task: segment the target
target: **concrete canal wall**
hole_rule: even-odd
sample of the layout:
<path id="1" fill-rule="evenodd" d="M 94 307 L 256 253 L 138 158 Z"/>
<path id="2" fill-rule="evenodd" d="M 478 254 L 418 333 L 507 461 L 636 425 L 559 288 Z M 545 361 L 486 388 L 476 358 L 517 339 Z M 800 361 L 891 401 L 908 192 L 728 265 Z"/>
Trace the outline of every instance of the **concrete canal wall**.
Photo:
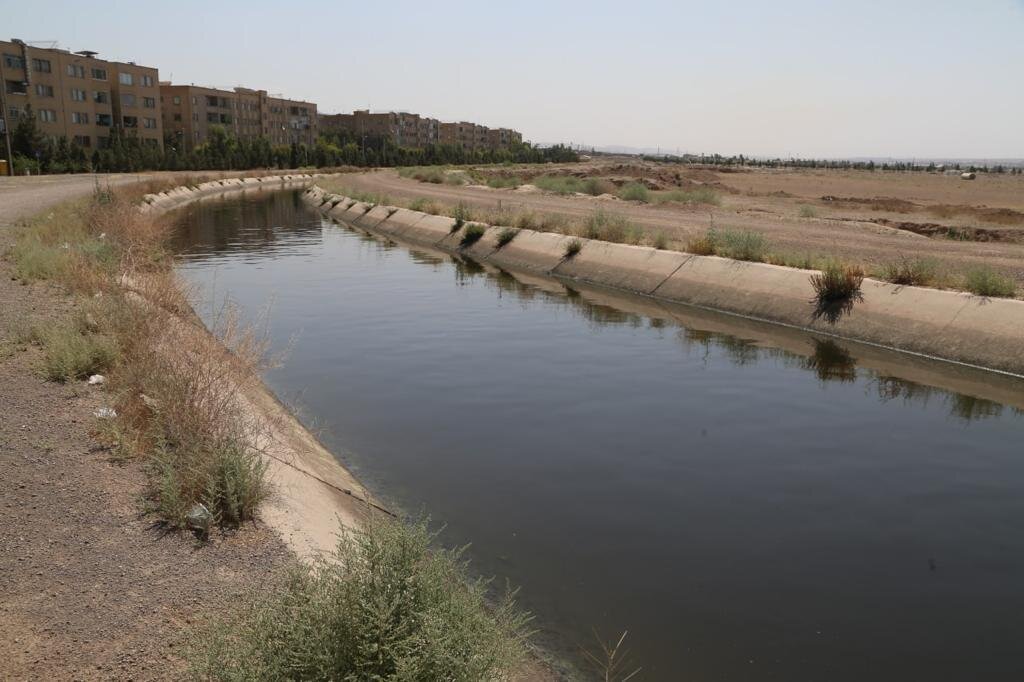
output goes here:
<path id="1" fill-rule="evenodd" d="M 846 309 L 823 310 L 817 305 L 808 270 L 584 239 L 579 253 L 567 258 L 566 249 L 574 237 L 523 229 L 506 246 L 498 247 L 498 236 L 506 227 L 485 226 L 484 237 L 464 249 L 460 245 L 465 226 L 455 231 L 455 219 L 387 206 L 374 206 L 326 192 L 314 185 L 304 193 L 304 200 L 331 217 L 367 230 L 469 257 L 501 267 L 596 284 L 669 301 L 688 304 L 888 348 L 1003 372 L 1024 375 L 1024 301 L 981 297 L 966 293 L 897 285 L 865 278 L 861 297 Z"/>

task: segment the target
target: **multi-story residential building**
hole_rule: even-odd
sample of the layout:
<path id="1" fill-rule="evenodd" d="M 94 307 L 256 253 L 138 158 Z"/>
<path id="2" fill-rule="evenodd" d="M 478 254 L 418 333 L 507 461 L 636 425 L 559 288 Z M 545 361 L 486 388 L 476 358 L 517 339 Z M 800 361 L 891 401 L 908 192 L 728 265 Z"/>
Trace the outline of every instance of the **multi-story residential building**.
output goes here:
<path id="1" fill-rule="evenodd" d="M 218 126 L 237 139 L 252 140 L 263 136 L 273 145 L 289 144 L 293 142 L 314 145 L 317 135 L 316 103 L 269 96 L 267 91 L 236 87 L 232 91 L 191 85 L 176 85 L 166 82 L 160 84 L 165 130 L 185 150 L 191 150 L 207 141 L 212 127 Z"/>
<path id="2" fill-rule="evenodd" d="M 451 123 L 441 122 L 435 119 L 405 112 L 371 112 L 367 110 L 357 110 L 350 114 L 320 115 L 320 129 L 327 131 L 345 131 L 357 137 L 385 138 L 402 147 L 422 147 L 434 143 L 459 146 L 465 149 L 498 149 L 522 142 L 522 134 L 507 128 L 491 130 L 484 126 L 468 122 Z"/>
<path id="3" fill-rule="evenodd" d="M 163 138 L 158 87 L 158 69 L 130 63 L 114 62 L 98 59 L 96 52 L 84 51 L 73 53 L 65 50 L 35 47 L 18 40 L 0 41 L 0 80 L 2 88 L 3 109 L 0 116 L 11 129 L 30 107 L 43 134 L 53 137 L 65 137 L 88 150 L 109 145 L 111 130 L 119 129 L 127 136 L 134 136 L 149 144 L 160 146 Z"/>

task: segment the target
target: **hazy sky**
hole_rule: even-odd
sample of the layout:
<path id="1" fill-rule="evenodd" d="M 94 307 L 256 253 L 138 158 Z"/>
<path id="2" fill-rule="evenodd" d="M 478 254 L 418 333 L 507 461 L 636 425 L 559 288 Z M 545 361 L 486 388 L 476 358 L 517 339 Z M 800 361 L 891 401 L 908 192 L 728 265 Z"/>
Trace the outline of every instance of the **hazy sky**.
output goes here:
<path id="1" fill-rule="evenodd" d="M 355 108 L 396 109 L 519 129 L 532 141 L 660 147 L 667 150 L 805 156 L 1024 157 L 1024 0 L 930 0 L 854 1 L 802 0 L 574 2 L 520 0 L 516 2 L 372 1 L 264 2 L 260 1 L 84 2 L 0 0 L 1 38 L 19 37 L 29 41 L 53 40 L 70 50 L 93 49 L 105 57 L 159 67 L 161 79 L 224 87 L 243 85 L 316 101 L 322 111 L 337 112 Z"/>

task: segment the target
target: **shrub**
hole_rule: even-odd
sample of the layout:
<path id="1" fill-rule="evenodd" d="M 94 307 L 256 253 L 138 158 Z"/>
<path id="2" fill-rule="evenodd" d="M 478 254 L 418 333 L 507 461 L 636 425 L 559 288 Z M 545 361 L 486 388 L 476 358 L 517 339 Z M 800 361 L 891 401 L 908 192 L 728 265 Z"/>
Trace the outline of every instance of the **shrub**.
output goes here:
<path id="1" fill-rule="evenodd" d="M 486 183 L 489 187 L 497 189 L 510 188 L 516 188 L 523 184 L 522 180 L 517 177 L 505 177 L 495 176 L 487 179 Z"/>
<path id="2" fill-rule="evenodd" d="M 573 238 L 567 245 L 565 251 L 565 258 L 571 258 L 577 255 L 582 250 L 583 244 L 582 240 L 578 238 Z"/>
<path id="3" fill-rule="evenodd" d="M 454 172 L 450 173 L 444 174 L 444 184 L 459 186 L 467 184 L 467 179 L 464 173 L 458 172 Z"/>
<path id="4" fill-rule="evenodd" d="M 937 265 L 935 261 L 921 258 L 909 259 L 901 255 L 898 261 L 884 265 L 881 272 L 881 278 L 894 284 L 924 286 L 931 284 L 935 281 Z"/>
<path id="5" fill-rule="evenodd" d="M 720 205 L 721 200 L 718 194 L 713 190 L 709 188 L 698 188 L 689 190 L 677 189 L 654 193 L 653 198 L 656 203 L 674 202 L 688 204 Z"/>
<path id="6" fill-rule="evenodd" d="M 469 207 L 464 202 L 459 202 L 454 208 L 452 212 L 452 216 L 455 220 L 455 224 L 453 225 L 452 232 L 458 231 L 467 221 L 472 220 L 472 213 Z"/>
<path id="7" fill-rule="evenodd" d="M 653 243 L 653 247 L 659 250 L 664 250 L 668 248 L 669 242 L 667 235 L 663 232 L 659 232 L 655 237 Z"/>
<path id="8" fill-rule="evenodd" d="M 714 229 L 709 229 L 705 234 L 698 237 L 692 238 L 687 242 L 686 251 L 698 255 L 702 255 L 706 256 L 715 254 L 716 243 L 715 242 L 716 237 Z"/>
<path id="9" fill-rule="evenodd" d="M 614 214 L 608 214 L 603 209 L 599 209 L 586 218 L 583 228 L 583 236 L 588 238 L 618 243 L 626 243 L 635 244 L 640 242 L 642 232 L 633 223 L 623 216 Z"/>
<path id="10" fill-rule="evenodd" d="M 581 191 L 589 195 L 594 196 L 611 193 L 615 190 L 609 181 L 596 178 L 589 178 L 584 180 L 581 186 Z"/>
<path id="11" fill-rule="evenodd" d="M 835 260 L 826 263 L 821 272 L 811 275 L 810 280 L 819 304 L 828 304 L 851 300 L 859 294 L 864 276 L 863 270 L 858 266 L 845 264 Z"/>
<path id="12" fill-rule="evenodd" d="M 82 330 L 77 325 L 68 323 L 60 323 L 33 330 L 33 339 L 42 346 L 44 351 L 40 370 L 42 375 L 48 380 L 61 382 L 86 378 L 90 375 L 107 371 L 114 364 L 118 357 L 117 343 L 111 337 Z"/>
<path id="13" fill-rule="evenodd" d="M 577 178 L 570 176 L 558 176 L 543 175 L 533 179 L 533 184 L 543 190 L 559 194 L 571 194 L 581 192 L 583 188 L 581 181 Z"/>
<path id="14" fill-rule="evenodd" d="M 296 564 L 282 587 L 254 594 L 237 609 L 206 624 L 192 638 L 187 654 L 195 678 L 214 680 L 508 680 L 524 658 L 529 618 L 516 607 L 513 593 L 506 593 L 492 609 L 487 604 L 488 581 L 468 579 L 462 552 L 430 548 L 435 538 L 424 520 L 408 525 L 371 515 L 362 531 L 342 530 L 335 553 L 308 566 Z"/>
<path id="15" fill-rule="evenodd" d="M 801 205 L 799 209 L 799 213 L 800 217 L 807 218 L 813 218 L 817 216 L 817 212 L 815 208 L 809 205 Z"/>
<path id="16" fill-rule="evenodd" d="M 764 236 L 757 232 L 734 230 L 721 230 L 716 233 L 713 241 L 715 253 L 721 256 L 745 261 L 764 262 L 767 242 Z"/>
<path id="17" fill-rule="evenodd" d="M 409 206 L 410 210 L 418 211 L 430 214 L 437 215 L 439 211 L 439 209 L 435 203 L 429 199 L 421 197 L 412 201 Z"/>
<path id="18" fill-rule="evenodd" d="M 968 271 L 966 277 L 966 289 L 976 295 L 990 297 L 1013 297 L 1016 292 L 1015 282 L 1010 278 L 997 272 L 989 266 L 979 266 Z"/>
<path id="19" fill-rule="evenodd" d="M 485 226 L 478 224 L 469 224 L 466 228 L 459 245 L 463 248 L 468 247 L 480 240 L 485 233 Z"/>
<path id="20" fill-rule="evenodd" d="M 513 228 L 504 228 L 499 233 L 497 239 L 497 248 L 502 248 L 513 241 L 520 230 Z"/>
<path id="21" fill-rule="evenodd" d="M 639 182 L 629 182 L 622 186 L 619 191 L 618 195 L 621 199 L 629 201 L 637 201 L 645 203 L 649 202 L 650 198 L 650 193 L 647 187 L 643 184 Z"/>

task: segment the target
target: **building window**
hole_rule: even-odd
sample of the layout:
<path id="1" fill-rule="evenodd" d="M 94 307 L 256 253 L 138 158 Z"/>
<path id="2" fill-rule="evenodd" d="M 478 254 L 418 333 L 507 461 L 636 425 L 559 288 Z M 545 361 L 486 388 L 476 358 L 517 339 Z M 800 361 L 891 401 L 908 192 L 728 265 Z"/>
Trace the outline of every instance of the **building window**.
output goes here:
<path id="1" fill-rule="evenodd" d="M 182 118 L 182 117 L 180 113 L 177 113 L 173 114 L 173 120 L 176 122 L 181 122 Z"/>
<path id="2" fill-rule="evenodd" d="M 5 83 L 5 92 L 8 94 L 16 94 L 27 95 L 27 84 L 22 81 L 17 81 L 7 80 Z"/>
<path id="3" fill-rule="evenodd" d="M 105 91 L 94 91 L 93 96 L 93 102 L 100 104 L 109 104 L 109 94 Z"/>
<path id="4" fill-rule="evenodd" d="M 119 80 L 120 84 L 130 86 L 134 84 L 133 74 L 129 73 L 119 72 Z"/>
<path id="5" fill-rule="evenodd" d="M 156 108 L 156 102 L 155 98 L 149 97 L 143 97 L 143 108 Z"/>
<path id="6" fill-rule="evenodd" d="M 85 70 L 84 66 L 79 65 L 75 64 L 68 64 L 66 67 L 66 72 L 68 76 L 78 78 L 85 78 Z"/>
<path id="7" fill-rule="evenodd" d="M 19 120 L 22 114 L 22 110 L 20 108 L 11 106 L 8 110 L 8 115 L 11 120 L 15 121 Z"/>
<path id="8" fill-rule="evenodd" d="M 191 99 L 191 102 L 193 106 L 197 105 L 197 97 L 193 96 Z"/>
<path id="9" fill-rule="evenodd" d="M 219 114 L 212 112 L 207 113 L 207 122 L 215 123 L 219 123 Z"/>
<path id="10" fill-rule="evenodd" d="M 52 85 L 42 84 L 36 84 L 35 89 L 36 95 L 40 97 L 54 97 L 54 90 Z"/>
<path id="11" fill-rule="evenodd" d="M 174 96 L 173 99 L 173 104 L 176 105 L 180 105 L 181 103 L 181 97 L 179 96 Z"/>
<path id="12" fill-rule="evenodd" d="M 70 92 L 72 101 L 77 101 L 82 102 L 86 101 L 87 97 L 86 91 L 80 89 L 72 88 Z"/>
<path id="13" fill-rule="evenodd" d="M 199 120 L 199 115 L 197 112 L 193 112 L 192 115 L 192 119 L 194 122 L 198 122 Z"/>
<path id="14" fill-rule="evenodd" d="M 40 109 L 38 112 L 38 117 L 40 121 L 45 122 L 56 122 L 57 118 L 56 112 L 54 110 L 44 109 Z"/>
<path id="15" fill-rule="evenodd" d="M 144 128 L 151 129 L 155 129 L 157 126 L 157 122 L 155 118 L 144 118 L 143 124 Z"/>
<path id="16" fill-rule="evenodd" d="M 78 124 L 88 124 L 88 114 L 83 112 L 72 112 L 72 122 Z"/>
<path id="17" fill-rule="evenodd" d="M 34 71 L 42 73 L 51 73 L 51 63 L 49 60 L 33 58 L 32 61 L 32 66 Z"/>
<path id="18" fill-rule="evenodd" d="M 135 96 L 132 94 L 121 94 L 120 99 L 121 105 L 125 107 L 135 107 Z"/>
<path id="19" fill-rule="evenodd" d="M 5 53 L 3 55 L 4 68 L 24 70 L 24 62 L 21 56 Z"/>
<path id="20" fill-rule="evenodd" d="M 107 73 L 105 69 L 95 68 L 91 68 L 91 74 L 93 79 L 107 81 Z"/>
<path id="21" fill-rule="evenodd" d="M 96 114 L 96 124 L 99 126 L 110 127 L 112 124 L 112 116 L 109 114 Z"/>
<path id="22" fill-rule="evenodd" d="M 138 117 L 132 116 L 123 116 L 122 119 L 123 127 L 128 128 L 138 128 Z"/>
<path id="23" fill-rule="evenodd" d="M 73 143 L 78 145 L 80 147 L 86 148 L 91 147 L 91 137 L 87 135 L 75 135 L 73 138 Z"/>
<path id="24" fill-rule="evenodd" d="M 141 82 L 142 86 L 149 87 L 153 87 L 153 78 L 148 75 L 141 75 Z"/>

